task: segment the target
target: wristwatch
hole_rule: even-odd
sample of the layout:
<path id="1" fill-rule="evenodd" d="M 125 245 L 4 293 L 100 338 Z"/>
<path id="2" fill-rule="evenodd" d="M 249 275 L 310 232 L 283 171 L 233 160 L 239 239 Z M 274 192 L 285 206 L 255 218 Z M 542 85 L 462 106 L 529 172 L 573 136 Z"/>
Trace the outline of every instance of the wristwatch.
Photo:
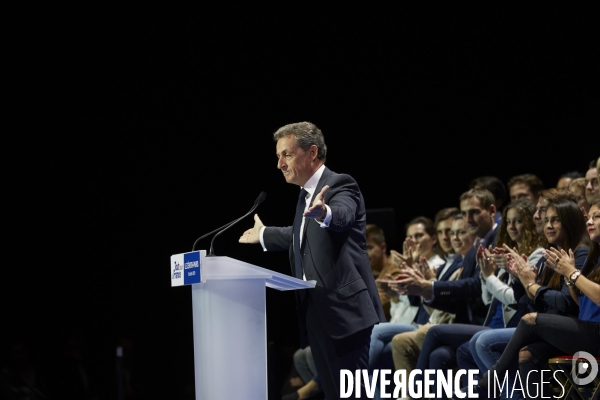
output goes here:
<path id="1" fill-rule="evenodd" d="M 568 278 L 568 283 L 572 284 L 569 286 L 574 286 L 576 282 L 576 281 L 581 274 L 582 273 L 578 270 L 577 270 L 570 274 L 570 275 Z"/>
<path id="2" fill-rule="evenodd" d="M 570 287 L 574 287 L 574 283 L 573 285 L 567 276 L 564 276 L 564 281 L 566 285 L 570 288 Z"/>

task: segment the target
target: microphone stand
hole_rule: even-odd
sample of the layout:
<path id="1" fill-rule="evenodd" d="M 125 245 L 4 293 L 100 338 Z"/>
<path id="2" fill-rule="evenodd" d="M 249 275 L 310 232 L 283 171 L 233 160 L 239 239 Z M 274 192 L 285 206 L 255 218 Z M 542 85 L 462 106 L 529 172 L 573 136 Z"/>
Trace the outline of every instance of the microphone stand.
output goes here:
<path id="1" fill-rule="evenodd" d="M 257 202 L 248 213 L 247 213 L 243 216 L 232 222 L 224 229 L 219 232 L 213 237 L 207 257 L 215 256 L 213 246 L 213 244 L 217 236 L 218 236 L 227 230 L 232 226 L 250 214 L 257 208 L 260 203 Z"/>
<path id="2" fill-rule="evenodd" d="M 197 243 L 201 240 L 207 237 L 216 232 L 219 232 L 213 238 L 211 242 L 210 250 L 208 256 L 214 256 L 213 246 L 214 240 L 217 236 L 250 214 L 266 199 L 266 194 L 263 190 L 255 201 L 253 206 L 251 210 L 241 217 L 214 230 L 198 238 L 193 244 L 192 251 L 195 251 Z"/>

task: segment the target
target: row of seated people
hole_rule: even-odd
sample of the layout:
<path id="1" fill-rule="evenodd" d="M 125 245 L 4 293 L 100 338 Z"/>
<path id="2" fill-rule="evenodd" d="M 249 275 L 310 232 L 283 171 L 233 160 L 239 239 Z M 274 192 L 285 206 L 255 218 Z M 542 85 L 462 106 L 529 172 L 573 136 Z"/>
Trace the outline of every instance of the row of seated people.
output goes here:
<path id="1" fill-rule="evenodd" d="M 598 266 L 598 252 L 588 256 L 591 241 L 585 230 L 586 220 L 568 192 L 542 192 L 542 202 L 547 202 L 544 216 L 535 210 L 531 200 L 521 199 L 511 203 L 504 210 L 500 224 L 495 223 L 489 210 L 494 198 L 488 193 L 476 189 L 464 194 L 461 200 L 461 209 L 484 217 L 468 228 L 477 227 L 479 232 L 469 228 L 475 243 L 462 258 L 462 270 L 458 276 L 449 274 L 442 268 L 434 280 L 423 267 L 412 268 L 405 262 L 397 277 L 379 281 L 381 285 L 387 285 L 388 290 L 402 294 L 422 296 L 424 306 L 434 308 L 428 323 L 422 325 L 414 321 L 402 324 L 384 323 L 374 327 L 370 357 L 370 366 L 373 370 L 384 368 L 385 349 L 388 343 L 395 370 L 404 369 L 408 374 L 415 369 L 447 370 L 454 368 L 488 370 L 507 345 L 524 315 L 532 312 L 577 317 L 579 312 L 590 312 L 579 307 L 569 288 L 547 258 L 548 250 L 555 249 L 574 252 L 561 258 L 571 257 L 574 270 L 590 271 Z M 526 377 L 530 371 L 544 369 L 542 364 L 556 352 L 561 352 L 556 345 L 530 344 L 526 350 L 516 353 L 521 363 L 515 364 Z M 547 223 L 542 224 L 543 236 L 536 230 L 533 218 L 535 214 Z M 501 259 L 506 257 L 505 268 L 498 268 Z M 541 382 L 532 378 L 528 380 L 532 385 Z M 506 398 L 516 398 L 505 390 Z M 593 226 L 593 218 L 589 217 L 588 223 Z M 515 367 L 508 372 L 515 374 Z M 592 313 L 592 319 L 600 316 Z"/>
<path id="2" fill-rule="evenodd" d="M 547 359 L 559 354 L 571 354 L 583 350 L 600 357 L 600 247 L 600 202 L 588 196 L 584 204 L 574 188 L 542 190 L 541 185 L 531 184 L 531 174 L 512 179 L 511 202 L 500 211 L 496 205 L 503 199 L 490 179 L 475 180 L 459 200 L 460 207 L 451 207 L 440 210 L 433 221 L 421 215 L 407 223 L 402 252 L 387 250 L 383 230 L 371 224 L 367 228 L 367 246 L 388 321 L 374 326 L 368 363 L 371 372 L 384 369 L 405 370 L 407 377 L 414 369 L 425 370 L 478 369 L 482 372 L 508 373 L 510 383 L 516 375 L 530 376 L 523 391 L 507 386 L 498 394 L 504 398 L 525 398 L 526 390 L 539 392 L 542 378 L 531 371 L 547 370 Z M 308 398 L 320 391 L 316 373 L 303 388 L 283 398 Z M 481 375 L 479 390 L 487 390 L 487 375 Z M 560 317 L 561 328 L 550 330 L 555 315 Z M 567 335 L 578 338 L 564 343 Z M 310 348 L 299 352 L 310 355 Z M 442 393 L 440 399 L 448 398 Z"/>

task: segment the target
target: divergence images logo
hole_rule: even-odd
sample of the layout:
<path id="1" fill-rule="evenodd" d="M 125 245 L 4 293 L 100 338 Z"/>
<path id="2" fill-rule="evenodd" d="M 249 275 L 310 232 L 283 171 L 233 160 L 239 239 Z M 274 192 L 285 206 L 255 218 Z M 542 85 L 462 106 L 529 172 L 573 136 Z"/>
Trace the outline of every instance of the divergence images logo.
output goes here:
<path id="1" fill-rule="evenodd" d="M 575 353 L 572 359 L 572 376 L 574 383 L 580 386 L 586 385 L 592 382 L 596 377 L 598 373 L 598 364 L 595 358 L 589 353 L 582 351 L 580 351 Z M 581 377 L 587 375 L 587 377 Z"/>
<path id="2" fill-rule="evenodd" d="M 172 279 L 176 279 L 181 278 L 181 270 L 183 269 L 183 265 L 180 263 L 176 261 L 174 261 L 174 270 Z"/>

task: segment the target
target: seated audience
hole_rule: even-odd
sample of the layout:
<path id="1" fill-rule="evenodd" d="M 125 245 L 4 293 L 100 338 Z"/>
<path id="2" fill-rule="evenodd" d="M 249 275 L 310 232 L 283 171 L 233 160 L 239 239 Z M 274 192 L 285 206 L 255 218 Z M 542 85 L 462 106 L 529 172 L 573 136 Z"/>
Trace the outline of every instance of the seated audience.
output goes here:
<path id="1" fill-rule="evenodd" d="M 425 308 L 430 316 L 428 322 L 415 330 L 411 331 L 400 332 L 393 336 L 391 341 L 392 345 L 392 353 L 395 370 L 406 370 L 408 375 L 416 366 L 417 360 L 420 353 L 425 335 L 431 327 L 440 324 L 450 324 L 454 322 L 456 314 L 432 308 L 426 305 Z M 473 246 L 475 238 L 466 228 L 466 223 L 463 214 L 457 214 L 454 218 L 451 232 L 453 248 L 458 255 L 457 262 L 452 263 L 441 269 L 435 279 L 437 281 L 453 281 L 459 278 L 462 272 L 462 259 Z M 417 281 L 425 279 L 418 276 L 414 278 Z M 395 283 L 390 285 L 396 287 Z M 412 272 L 405 271 L 409 274 Z"/>
<path id="2" fill-rule="evenodd" d="M 401 254 L 394 250 L 390 251 L 392 261 L 397 267 L 376 280 L 379 290 L 384 292 L 390 297 L 390 320 L 386 323 L 380 323 L 374 326 L 371 336 L 371 344 L 369 354 L 369 369 L 390 368 L 392 365 L 391 348 L 390 341 L 393 336 L 399 332 L 416 329 L 420 322 L 416 320 L 419 314 L 426 315 L 425 311 L 419 312 L 423 309 L 420 296 L 401 294 L 389 287 L 389 281 L 399 274 L 402 269 L 402 265 L 407 268 L 422 266 L 427 266 L 426 274 L 433 275 L 427 260 L 436 260 L 439 255 L 434 252 L 433 247 L 437 242 L 437 235 L 432 221 L 425 217 L 416 217 L 406 225 L 406 238 L 403 244 L 403 253 Z M 447 223 L 448 218 L 442 219 L 442 216 L 446 216 L 445 212 L 438 215 L 441 219 L 437 226 L 442 228 L 441 222 Z M 413 265 L 415 255 L 422 255 L 422 259 Z"/>
<path id="3" fill-rule="evenodd" d="M 516 326 L 520 317 L 525 314 L 527 308 L 518 306 L 518 299 L 525 294 L 523 288 L 506 269 L 507 251 L 502 247 L 506 245 L 516 248 L 529 255 L 529 262 L 532 268 L 541 257 L 547 241 L 537 233 L 533 217 L 535 209 L 533 202 L 525 197 L 508 204 L 503 212 L 496 248 L 484 249 L 481 245 L 478 250 L 477 261 L 481 268 L 482 297 L 485 304 L 491 304 L 484 325 L 462 324 L 440 325 L 431 328 L 425 337 L 417 368 L 422 369 L 427 368 L 445 370 L 456 368 L 476 369 L 475 355 L 470 354 L 469 341 L 476 333 L 488 330 Z"/>
<path id="4" fill-rule="evenodd" d="M 572 355 L 579 351 L 585 351 L 596 357 L 600 357 L 600 201 L 592 204 L 586 224 L 592 245 L 582 268 L 578 268 L 574 248 L 551 248 L 546 252 L 547 266 L 562 276 L 569 289 L 569 294 L 579 307 L 578 317 L 559 315 L 548 313 L 529 313 L 522 318 L 502 355 L 493 367 L 483 375 L 479 381 L 478 391 L 483 397 L 489 394 L 495 399 L 499 390 L 493 383 L 493 375 L 503 377 L 505 372 L 518 366 L 521 375 L 540 367 L 535 365 L 534 359 L 542 361 L 557 355 Z M 529 387 L 529 393 L 537 393 L 541 390 L 545 390 L 546 396 L 550 393 L 545 381 L 537 380 L 529 383 L 540 387 Z M 543 354 L 534 355 L 532 350 L 537 347 L 546 349 Z M 549 216 L 548 223 L 552 224 Z"/>

